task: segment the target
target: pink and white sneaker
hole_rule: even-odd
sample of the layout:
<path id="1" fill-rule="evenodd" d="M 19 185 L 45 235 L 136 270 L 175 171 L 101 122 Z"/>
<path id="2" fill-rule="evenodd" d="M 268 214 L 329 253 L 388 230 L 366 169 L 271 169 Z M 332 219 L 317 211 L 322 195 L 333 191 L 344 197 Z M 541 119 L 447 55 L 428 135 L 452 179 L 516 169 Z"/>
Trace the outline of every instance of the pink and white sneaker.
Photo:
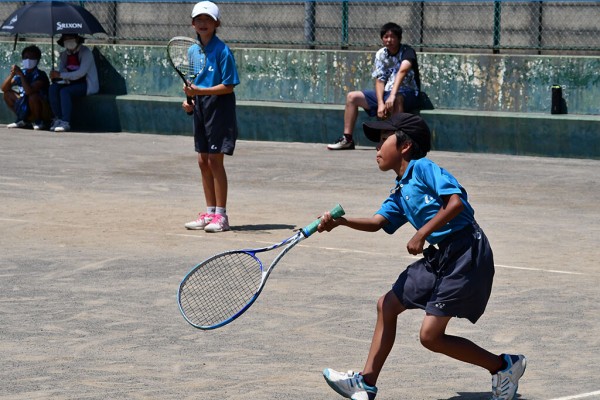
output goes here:
<path id="1" fill-rule="evenodd" d="M 211 221 L 215 216 L 214 214 L 204 213 L 200 213 L 197 219 L 193 221 L 189 222 L 184 225 L 186 229 L 195 230 L 203 230 Z"/>
<path id="2" fill-rule="evenodd" d="M 205 232 L 221 232 L 231 230 L 228 221 L 228 217 L 225 215 L 215 214 L 209 224 L 204 227 Z"/>

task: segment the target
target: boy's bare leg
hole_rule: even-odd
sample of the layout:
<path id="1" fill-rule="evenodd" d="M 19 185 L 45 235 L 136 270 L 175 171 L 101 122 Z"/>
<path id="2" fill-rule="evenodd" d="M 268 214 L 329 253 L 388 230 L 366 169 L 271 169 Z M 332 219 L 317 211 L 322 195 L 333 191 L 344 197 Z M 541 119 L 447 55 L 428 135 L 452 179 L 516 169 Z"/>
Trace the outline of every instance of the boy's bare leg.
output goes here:
<path id="1" fill-rule="evenodd" d="M 377 305 L 377 320 L 367 360 L 362 373 L 365 382 L 369 385 L 375 385 L 379 375 L 388 356 L 394 344 L 397 326 L 397 319 L 399 314 L 406 310 L 394 293 L 390 291 L 379 299 Z"/>
<path id="2" fill-rule="evenodd" d="M 347 94 L 346 101 L 344 116 L 344 134 L 352 135 L 354 130 L 359 110 L 359 106 L 365 109 L 368 108 L 368 104 L 366 100 L 362 91 L 352 91 Z"/>
<path id="3" fill-rule="evenodd" d="M 403 113 L 404 111 L 404 96 L 400 94 L 397 94 L 396 98 L 395 98 L 393 114 L 399 113 Z"/>
<path id="4" fill-rule="evenodd" d="M 40 94 L 34 94 L 30 96 L 29 100 L 29 104 L 31 116 L 32 121 L 37 121 L 42 119 L 43 109 L 43 102 L 41 96 L 38 95 Z"/>
<path id="5" fill-rule="evenodd" d="M 502 358 L 478 346 L 465 338 L 448 335 L 445 332 L 448 323 L 452 317 L 443 317 L 427 314 L 424 319 L 421 327 L 420 336 L 420 340 L 424 347 L 432 351 L 444 354 L 455 359 L 485 368 L 493 374 L 502 368 Z"/>
<path id="6" fill-rule="evenodd" d="M 14 111 L 14 106 L 16 101 L 18 97 L 17 93 L 12 90 L 5 92 L 3 92 L 3 98 L 6 104 L 11 111 Z"/>

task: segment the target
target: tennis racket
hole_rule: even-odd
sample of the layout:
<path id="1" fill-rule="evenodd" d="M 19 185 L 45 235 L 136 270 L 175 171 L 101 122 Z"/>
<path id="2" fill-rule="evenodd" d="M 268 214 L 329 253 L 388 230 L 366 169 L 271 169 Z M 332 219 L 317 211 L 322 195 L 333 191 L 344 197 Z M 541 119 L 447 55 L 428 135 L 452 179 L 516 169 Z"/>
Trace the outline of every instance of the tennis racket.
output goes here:
<path id="1" fill-rule="evenodd" d="M 180 284 L 177 297 L 180 310 L 185 320 L 193 326 L 200 329 L 207 330 L 221 327 L 233 321 L 244 313 L 257 299 L 274 267 L 285 254 L 301 241 L 307 238 L 316 232 L 320 219 L 317 219 L 294 235 L 277 244 L 261 248 L 229 251 L 212 256 L 196 266 L 186 275 Z M 256 253 L 267 252 L 281 247 L 285 248 L 277 255 L 266 270 Z M 343 208 L 338 204 L 330 212 L 334 218 L 338 218 L 345 214 Z"/>
<path id="2" fill-rule="evenodd" d="M 188 88 L 198 75 L 203 71 L 206 64 L 206 56 L 199 41 L 186 37 L 177 36 L 173 38 L 168 42 L 167 49 L 168 60 L 185 84 Z M 187 103 L 192 105 L 192 98 L 187 96 Z M 187 114 L 193 115 L 193 111 Z"/>

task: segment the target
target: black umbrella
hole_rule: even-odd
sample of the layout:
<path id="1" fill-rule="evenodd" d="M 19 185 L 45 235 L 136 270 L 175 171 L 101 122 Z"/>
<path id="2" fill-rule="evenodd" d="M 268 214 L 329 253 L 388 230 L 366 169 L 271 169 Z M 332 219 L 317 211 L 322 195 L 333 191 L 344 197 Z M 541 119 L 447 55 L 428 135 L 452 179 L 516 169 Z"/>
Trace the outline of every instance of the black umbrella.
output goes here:
<path id="1" fill-rule="evenodd" d="M 51 36 L 52 48 L 52 65 L 54 65 L 54 35 L 65 33 L 80 34 L 87 34 L 106 33 L 97 19 L 88 11 L 82 7 L 60 1 L 40 1 L 23 6 L 14 12 L 5 20 L 0 29 L 0 32 L 15 34 L 15 47 L 18 34 L 29 33 L 35 33 L 48 34 Z"/>

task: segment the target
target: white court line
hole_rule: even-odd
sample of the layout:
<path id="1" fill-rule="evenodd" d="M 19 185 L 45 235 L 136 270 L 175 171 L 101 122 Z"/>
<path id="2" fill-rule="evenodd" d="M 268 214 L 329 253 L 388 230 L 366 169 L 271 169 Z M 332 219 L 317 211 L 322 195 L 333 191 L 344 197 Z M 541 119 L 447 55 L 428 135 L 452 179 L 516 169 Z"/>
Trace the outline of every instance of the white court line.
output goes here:
<path id="1" fill-rule="evenodd" d="M 598 391 L 592 392 L 576 395 L 569 396 L 552 399 L 550 400 L 570 400 L 586 398 L 594 396 L 600 396 L 600 390 Z"/>
<path id="2" fill-rule="evenodd" d="M 521 267 L 496 264 L 495 263 L 495 267 L 499 267 L 503 268 L 512 269 L 526 270 L 535 271 L 548 272 L 560 274 L 582 275 L 586 275 L 586 274 L 578 272 L 567 271 L 557 270 L 550 270 L 537 268 L 527 267 Z"/>
<path id="3" fill-rule="evenodd" d="M 495 268 L 518 269 L 516 270 L 536 271 L 550 273 L 574 275 L 589 275 L 585 273 L 568 271 L 543 269 L 539 268 L 526 267 L 512 266 L 499 264 L 495 264 Z M 298 247 L 304 247 L 322 250 L 335 251 L 344 253 L 356 253 L 372 255 L 380 255 L 380 252 L 375 252 L 345 248 L 323 247 L 304 244 L 298 244 Z M 189 234 L 177 234 L 169 233 L 167 235 L 198 238 L 200 236 Z M 247 238 L 227 238 L 231 241 L 248 242 Z M 253 243 L 270 245 L 276 242 L 268 241 L 253 241 Z M 403 257 L 416 259 L 421 258 L 414 256 L 403 256 Z"/>

